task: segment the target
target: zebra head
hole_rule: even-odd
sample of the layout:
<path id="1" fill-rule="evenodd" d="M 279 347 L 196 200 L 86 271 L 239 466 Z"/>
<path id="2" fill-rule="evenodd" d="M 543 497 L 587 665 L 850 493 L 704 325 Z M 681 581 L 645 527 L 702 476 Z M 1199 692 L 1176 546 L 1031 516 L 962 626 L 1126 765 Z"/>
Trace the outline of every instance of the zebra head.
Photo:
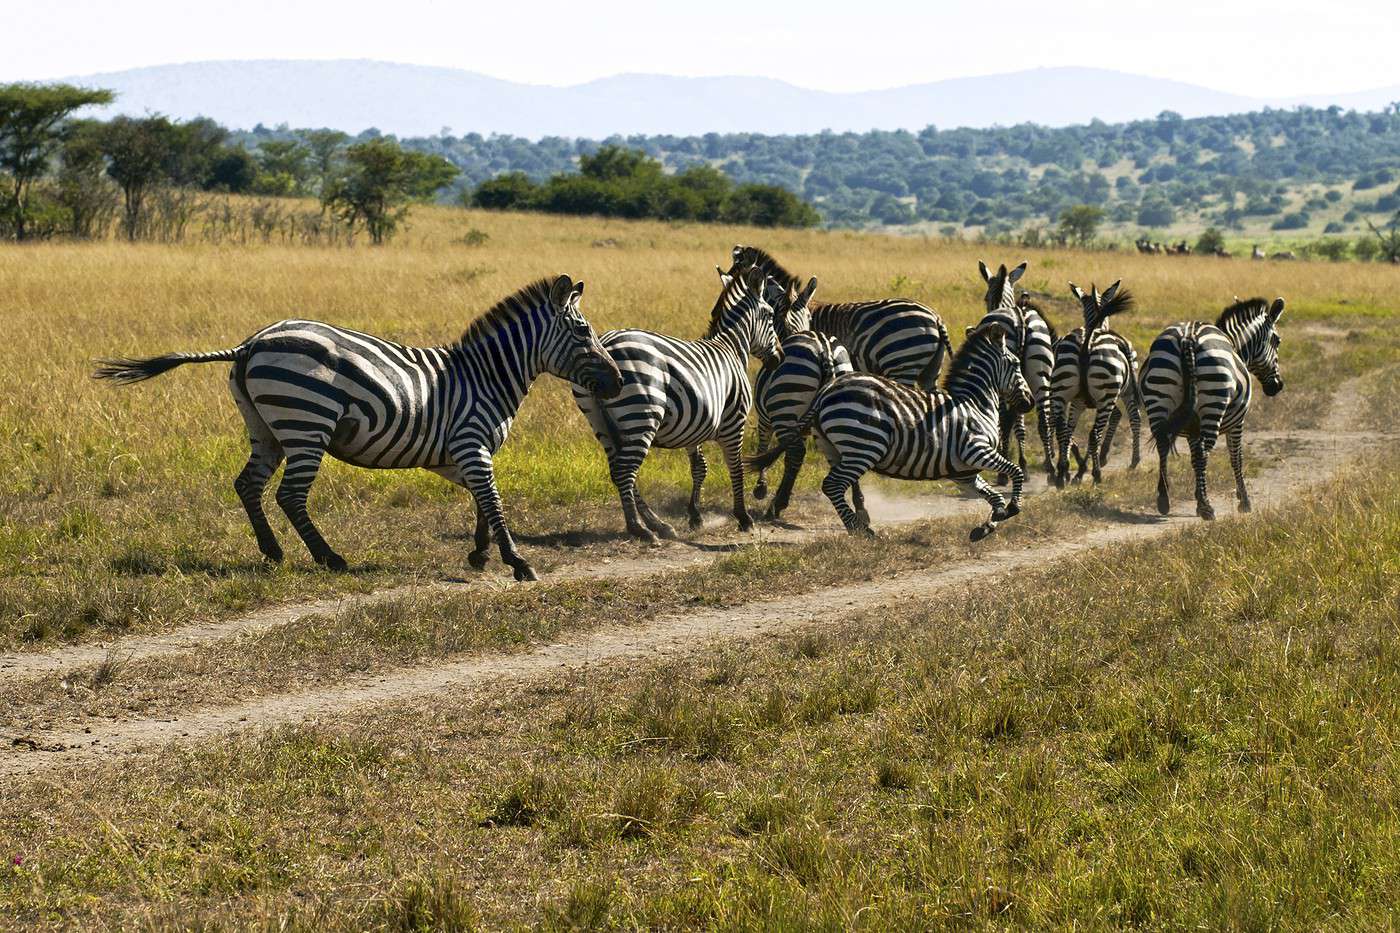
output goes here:
<path id="1" fill-rule="evenodd" d="M 621 374 L 617 365 L 599 341 L 592 327 L 584 317 L 579 306 L 584 287 L 583 281 L 573 282 L 568 275 L 559 275 L 551 285 L 549 295 L 553 316 L 545 331 L 541 335 L 541 357 L 546 371 L 581 386 L 600 398 L 612 398 L 618 395 L 622 386 Z"/>
<path id="2" fill-rule="evenodd" d="M 817 280 L 814 276 L 803 289 L 798 289 L 795 282 L 788 287 L 781 313 L 778 305 L 774 305 L 774 322 L 779 341 L 784 340 L 791 334 L 811 330 L 811 319 L 810 300 L 817 286 Z"/>
<path id="3" fill-rule="evenodd" d="M 1249 370 L 1259 379 L 1266 396 L 1274 396 L 1283 390 L 1283 382 L 1278 361 L 1278 351 L 1281 341 L 1276 325 L 1284 310 L 1284 298 L 1277 297 L 1271 305 L 1263 297 L 1238 301 L 1222 312 L 1217 324 L 1229 337 Z"/>
<path id="4" fill-rule="evenodd" d="M 721 272 L 721 279 L 726 283 L 712 312 L 707 338 L 725 335 L 740 353 L 754 356 L 766 366 L 776 366 L 781 359 L 780 347 L 776 337 L 773 308 L 767 299 L 772 280 L 759 267 L 751 266 L 733 275 Z"/>
<path id="5" fill-rule="evenodd" d="M 731 251 L 731 265 L 727 273 L 721 275 L 735 276 L 747 267 L 756 266 L 771 280 L 764 285 L 764 298 L 773 309 L 776 317 L 781 320 L 787 313 L 787 304 L 790 288 L 797 283 L 798 277 L 781 266 L 774 257 L 758 247 L 736 244 Z"/>
<path id="6" fill-rule="evenodd" d="M 949 394 L 978 397 L 994 408 L 1005 408 L 1016 413 L 1024 413 L 1033 409 L 1033 396 L 1022 372 L 1020 357 L 1010 348 L 1005 328 L 997 321 L 991 321 L 969 329 L 967 339 L 955 355 L 945 377 L 944 388 Z"/>
<path id="7" fill-rule="evenodd" d="M 1087 347 L 1088 339 L 1103 323 L 1109 316 L 1131 310 L 1135 300 L 1128 290 L 1120 288 L 1122 280 L 1117 280 L 1100 294 L 1095 284 L 1091 284 L 1091 289 L 1087 294 L 1073 282 L 1068 283 L 1072 293 L 1081 303 L 1083 314 L 1085 339 L 1083 344 Z"/>
<path id="8" fill-rule="evenodd" d="M 1019 308 L 1014 287 L 1026 270 L 1027 262 L 1023 261 L 1009 271 L 1004 264 L 1000 265 L 996 273 L 992 273 L 984 261 L 979 260 L 978 265 L 980 273 L 988 287 L 985 298 L 986 310 L 989 312 Z"/>

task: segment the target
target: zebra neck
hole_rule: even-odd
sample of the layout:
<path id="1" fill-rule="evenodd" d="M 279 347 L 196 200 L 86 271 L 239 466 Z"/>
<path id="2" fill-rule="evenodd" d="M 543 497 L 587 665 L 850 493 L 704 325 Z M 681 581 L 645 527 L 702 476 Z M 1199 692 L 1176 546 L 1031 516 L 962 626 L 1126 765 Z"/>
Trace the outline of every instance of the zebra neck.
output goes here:
<path id="1" fill-rule="evenodd" d="M 482 376 L 486 384 L 492 387 L 500 401 L 518 406 L 544 368 L 542 356 L 539 351 L 537 329 L 526 321 L 518 321 L 469 342 L 462 342 L 453 348 L 455 356 L 469 368 Z"/>
<path id="2" fill-rule="evenodd" d="M 851 318 L 850 309 L 835 305 L 820 305 L 812 302 L 809 306 L 812 330 L 825 335 L 848 347 L 851 345 Z"/>
<path id="3" fill-rule="evenodd" d="M 751 341 L 745 339 L 747 335 L 740 328 L 737 322 L 733 327 L 723 329 L 704 339 L 707 343 L 722 347 L 742 362 L 750 355 L 750 347 Z"/>

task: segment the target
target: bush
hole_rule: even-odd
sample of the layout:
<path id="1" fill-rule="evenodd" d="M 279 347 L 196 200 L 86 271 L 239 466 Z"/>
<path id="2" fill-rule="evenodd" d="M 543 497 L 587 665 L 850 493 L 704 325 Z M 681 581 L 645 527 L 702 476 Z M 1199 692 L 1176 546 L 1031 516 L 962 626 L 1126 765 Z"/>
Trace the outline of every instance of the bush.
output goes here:
<path id="1" fill-rule="evenodd" d="M 1345 260 L 1351 249 L 1351 245 L 1347 240 L 1340 238 L 1324 238 L 1312 244 L 1312 252 L 1319 257 L 1335 262 Z"/>
<path id="2" fill-rule="evenodd" d="M 1305 228 L 1308 224 L 1310 219 L 1309 214 L 1305 211 L 1297 211 L 1286 214 L 1271 225 L 1271 229 L 1276 230 L 1289 230 Z"/>
<path id="3" fill-rule="evenodd" d="M 1362 261 L 1371 261 L 1375 260 L 1380 251 L 1380 245 L 1376 237 L 1367 235 L 1360 237 L 1354 242 L 1353 251 L 1356 259 Z"/>
<path id="4" fill-rule="evenodd" d="M 486 209 L 503 210 L 517 210 L 526 209 L 537 192 L 537 187 L 524 172 L 509 172 L 483 182 L 467 199 L 472 206 Z"/>
<path id="5" fill-rule="evenodd" d="M 1136 221 L 1139 225 L 1147 227 L 1164 227 L 1169 225 L 1175 220 L 1175 211 L 1166 199 L 1152 198 L 1143 202 L 1138 212 Z"/>
<path id="6" fill-rule="evenodd" d="M 1195 246 L 1196 253 L 1213 254 L 1219 250 L 1223 250 L 1225 246 L 1225 239 L 1220 230 L 1214 227 L 1209 227 L 1202 233 Z"/>

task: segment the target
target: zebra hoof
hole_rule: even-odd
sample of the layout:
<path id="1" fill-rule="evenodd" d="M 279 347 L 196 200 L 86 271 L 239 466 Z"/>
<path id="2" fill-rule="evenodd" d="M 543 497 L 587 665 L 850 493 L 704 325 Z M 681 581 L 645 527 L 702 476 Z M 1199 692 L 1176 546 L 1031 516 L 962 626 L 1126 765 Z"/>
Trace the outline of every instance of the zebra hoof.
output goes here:
<path id="1" fill-rule="evenodd" d="M 1092 474 L 1092 481 L 1095 486 L 1099 484 L 1103 481 L 1102 473 L 1097 471 Z"/>
<path id="2" fill-rule="evenodd" d="M 644 544 L 651 545 L 655 545 L 659 544 L 659 540 L 656 534 L 650 530 L 645 528 L 628 529 L 630 534 Z"/>
<path id="3" fill-rule="evenodd" d="M 1216 516 L 1213 507 L 1207 503 L 1198 503 L 1197 508 L 1197 515 L 1201 518 L 1208 521 L 1214 520 Z"/>
<path id="4" fill-rule="evenodd" d="M 856 536 L 872 539 L 877 537 L 876 531 L 867 524 L 860 524 L 851 533 Z"/>
<path id="5" fill-rule="evenodd" d="M 673 526 L 663 522 L 659 524 L 655 531 L 660 538 L 667 540 L 678 540 L 679 536 Z"/>
<path id="6" fill-rule="evenodd" d="M 975 527 L 970 533 L 970 541 L 975 542 L 980 541 L 991 535 L 996 529 L 996 525 L 995 521 L 990 521 L 982 525 Z"/>
<path id="7" fill-rule="evenodd" d="M 283 561 L 284 555 L 280 547 L 275 546 L 260 550 L 266 564 L 277 565 Z"/>
<path id="8" fill-rule="evenodd" d="M 748 532 L 752 530 L 754 525 L 754 521 L 749 513 L 745 512 L 736 516 L 740 532 Z"/>
<path id="9" fill-rule="evenodd" d="M 862 525 L 868 528 L 871 523 L 871 518 L 869 512 L 863 507 L 855 509 L 855 513 L 858 520 Z"/>
<path id="10" fill-rule="evenodd" d="M 483 552 L 479 552 L 473 551 L 468 554 L 467 559 L 468 564 L 474 569 L 479 571 L 484 569 L 488 561 L 487 555 Z"/>
<path id="11" fill-rule="evenodd" d="M 334 552 L 329 552 L 315 558 L 316 562 L 329 570 L 337 572 L 343 572 L 347 570 L 348 566 L 344 558 Z"/>
<path id="12" fill-rule="evenodd" d="M 1158 512 L 1162 515 L 1168 515 L 1170 511 L 1170 501 L 1167 493 L 1159 493 L 1156 504 Z"/>
<path id="13" fill-rule="evenodd" d="M 759 500 L 763 500 L 767 497 L 769 490 L 766 482 L 759 482 L 753 487 L 752 494 L 754 499 Z"/>
<path id="14" fill-rule="evenodd" d="M 688 514 L 687 521 L 688 528 L 692 531 L 699 530 L 703 524 L 703 520 L 700 514 L 697 512 L 689 515 Z"/>
<path id="15" fill-rule="evenodd" d="M 1021 510 L 1020 502 L 1012 501 L 1005 508 L 1005 515 L 1009 518 L 1020 514 Z"/>
<path id="16" fill-rule="evenodd" d="M 778 509 L 775 504 L 770 504 L 768 508 L 763 513 L 763 520 L 768 521 L 776 521 L 780 518 L 782 510 Z"/>
<path id="17" fill-rule="evenodd" d="M 514 579 L 519 582 L 526 582 L 537 581 L 539 578 L 536 572 L 526 563 L 522 562 L 513 566 Z"/>
<path id="18" fill-rule="evenodd" d="M 1237 511 L 1244 513 L 1248 513 L 1252 511 L 1252 504 L 1248 498 L 1242 498 L 1237 505 Z"/>

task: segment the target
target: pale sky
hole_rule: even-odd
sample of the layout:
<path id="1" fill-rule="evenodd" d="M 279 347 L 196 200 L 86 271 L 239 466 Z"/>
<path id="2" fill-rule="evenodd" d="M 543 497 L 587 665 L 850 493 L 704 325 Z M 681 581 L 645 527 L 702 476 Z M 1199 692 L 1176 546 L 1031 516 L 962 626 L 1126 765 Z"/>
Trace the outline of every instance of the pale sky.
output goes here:
<path id="1" fill-rule="evenodd" d="M 0 20 L 12 34 L 0 42 L 0 80 L 33 80 L 178 62 L 262 58 L 363 58 L 460 68 L 531 84 L 572 84 L 627 71 L 686 75 L 760 75 L 823 90 L 862 90 L 1044 66 L 1085 65 L 1182 80 L 1224 91 L 1262 97 L 1353 91 L 1400 84 L 1400 20 L 1394 0 L 1054 0 L 953 3 L 881 0 L 677 4 L 636 0 L 492 0 L 484 3 L 441 0 L 221 0 L 217 3 L 183 0 L 0 0 Z"/>

